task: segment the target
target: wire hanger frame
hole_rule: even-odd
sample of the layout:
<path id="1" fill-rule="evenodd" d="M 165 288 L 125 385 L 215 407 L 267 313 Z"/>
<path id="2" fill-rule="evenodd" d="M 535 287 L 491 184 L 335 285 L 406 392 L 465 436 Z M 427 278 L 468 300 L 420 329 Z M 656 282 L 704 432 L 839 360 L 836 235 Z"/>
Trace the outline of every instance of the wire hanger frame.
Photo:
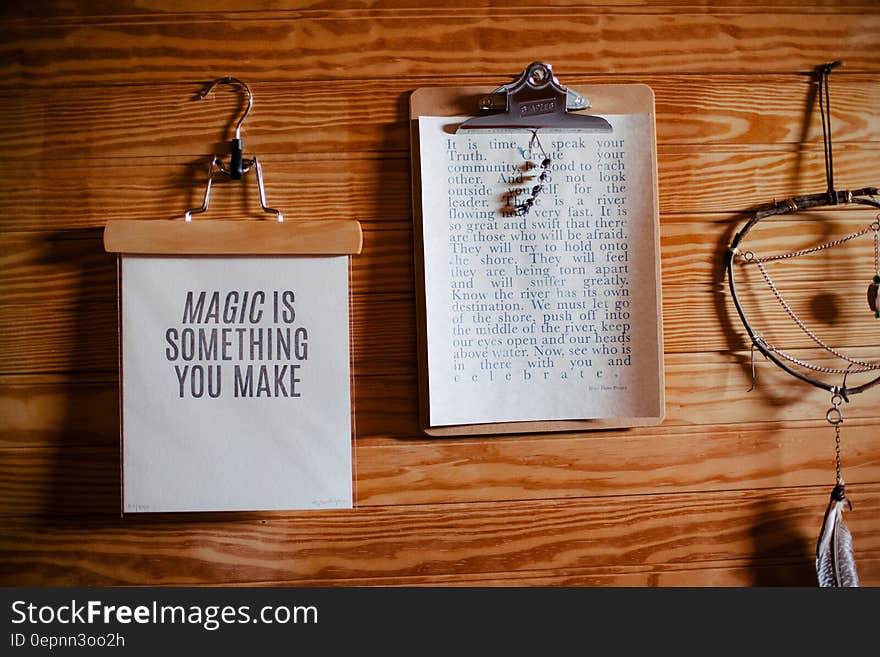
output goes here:
<path id="1" fill-rule="evenodd" d="M 247 106 L 236 125 L 234 137 L 230 142 L 230 164 L 226 166 L 219 155 L 214 155 L 209 165 L 208 177 L 201 206 L 187 210 L 184 216 L 185 222 L 190 222 L 193 215 L 207 212 L 209 205 L 212 186 L 215 175 L 223 175 L 232 180 L 242 179 L 251 169 L 255 169 L 258 187 L 260 207 L 264 212 L 275 215 L 278 222 L 284 222 L 282 211 L 268 206 L 265 190 L 262 166 L 257 156 L 247 159 L 243 157 L 243 144 L 241 136 L 242 125 L 252 109 L 253 103 L 253 95 L 247 84 L 235 77 L 224 77 L 216 80 L 209 84 L 199 95 L 199 99 L 205 99 L 210 92 L 219 84 L 231 84 L 240 85 L 247 95 Z"/>
<path id="2" fill-rule="evenodd" d="M 880 363 L 870 363 L 850 358 L 826 344 L 807 328 L 781 296 L 762 263 L 774 260 L 793 258 L 837 246 L 871 231 L 875 232 L 875 261 L 877 257 L 876 239 L 880 228 L 880 217 L 863 230 L 817 246 L 759 259 L 753 252 L 740 248 L 748 233 L 762 220 L 768 217 L 795 213 L 809 209 L 849 204 L 858 204 L 880 209 L 880 189 L 873 187 L 842 191 L 836 190 L 834 185 L 832 140 L 828 85 L 828 78 L 832 70 L 842 63 L 835 62 L 819 67 L 819 104 L 822 121 L 825 170 L 827 187 L 825 192 L 793 197 L 763 205 L 754 210 L 752 216 L 734 236 L 725 257 L 725 269 L 733 303 L 755 349 L 787 373 L 805 382 L 848 400 L 848 396 L 865 391 L 880 382 L 880 375 L 858 386 L 846 387 L 848 373 L 880 370 Z M 850 363 L 845 369 L 819 367 L 794 357 L 770 344 L 755 331 L 748 319 L 738 297 L 734 272 L 734 262 L 738 255 L 744 263 L 757 265 L 770 289 L 791 318 L 810 338 L 826 351 Z M 842 385 L 831 384 L 796 369 L 792 365 L 826 374 L 843 373 Z M 861 369 L 852 369 L 855 364 Z"/>

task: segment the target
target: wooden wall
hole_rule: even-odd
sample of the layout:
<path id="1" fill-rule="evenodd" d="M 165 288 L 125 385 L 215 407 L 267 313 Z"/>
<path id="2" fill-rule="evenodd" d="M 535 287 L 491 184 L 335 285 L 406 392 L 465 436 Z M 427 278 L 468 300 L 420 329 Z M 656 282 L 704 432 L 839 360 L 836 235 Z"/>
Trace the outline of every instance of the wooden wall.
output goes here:
<path id="1" fill-rule="evenodd" d="M 744 210 L 770 200 L 824 190 L 821 132 L 811 69 L 840 58 L 847 64 L 832 77 L 837 179 L 842 189 L 880 184 L 880 8 L 870 0 L 617 1 L 590 6 L 559 0 L 540 3 L 500 0 L 298 2 L 223 0 L 38 1 L 5 4 L 0 11 L 0 131 L 6 179 L 0 229 L 0 584 L 192 584 L 813 585 L 814 546 L 833 479 L 833 433 L 824 420 L 829 395 L 787 378 L 758 358 L 758 388 L 750 392 L 748 344 L 731 310 L 719 268 L 720 257 Z M 564 83 L 645 82 L 656 92 L 668 419 L 658 428 L 435 441 L 418 435 L 407 94 L 418 86 L 501 83 L 538 58 L 551 63 Z M 245 151 L 263 159 L 270 203 L 291 217 L 359 219 L 365 230 L 365 252 L 353 262 L 357 510 L 340 512 L 119 516 L 115 261 L 102 251 L 101 229 L 108 218 L 174 220 L 200 201 L 207 156 L 223 147 L 238 100 L 229 86 L 198 102 L 194 96 L 211 79 L 232 74 L 250 83 L 257 101 L 244 129 Z M 880 344 L 876 323 L 865 319 L 864 288 L 873 273 L 873 253 L 869 242 L 818 269 L 795 266 L 788 289 L 810 321 L 838 344 L 870 359 Z M 864 583 L 880 585 L 880 391 L 871 391 L 847 406 L 843 437 L 845 472 L 855 509 L 848 515 Z M 777 220 L 761 239 L 769 252 L 799 239 L 808 245 L 865 224 L 874 215 L 839 212 L 820 222 Z M 256 217 L 256 191 L 229 184 L 217 187 L 210 217 Z M 857 280 L 856 295 L 816 292 L 833 272 Z M 778 322 L 779 342 L 807 358 L 816 355 L 788 324 Z"/>

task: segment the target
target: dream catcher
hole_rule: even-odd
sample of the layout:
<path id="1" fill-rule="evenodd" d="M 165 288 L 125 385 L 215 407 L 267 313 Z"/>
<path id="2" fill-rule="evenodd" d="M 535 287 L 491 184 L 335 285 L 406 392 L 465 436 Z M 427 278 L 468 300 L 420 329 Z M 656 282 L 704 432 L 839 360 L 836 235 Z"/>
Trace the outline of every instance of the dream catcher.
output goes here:
<path id="1" fill-rule="evenodd" d="M 835 191 L 828 86 L 829 74 L 840 62 L 824 65 L 819 71 L 818 94 L 822 122 L 827 190 L 823 193 L 795 197 L 761 206 L 734 236 L 726 256 L 726 269 L 732 300 L 752 343 L 752 370 L 754 379 L 754 349 L 788 374 L 831 393 L 831 405 L 824 416 L 834 432 L 836 479 L 817 544 L 816 563 L 819 586 L 858 586 L 859 582 L 853 555 L 852 538 L 843 518 L 844 508 L 853 508 L 847 496 L 841 468 L 841 426 L 845 418 L 841 406 L 853 396 L 880 383 L 880 361 L 872 361 L 829 344 L 804 317 L 805 313 L 782 290 L 777 278 L 786 263 L 801 262 L 807 267 L 810 256 L 834 255 L 834 262 L 841 263 L 840 247 L 861 248 L 873 255 L 873 269 L 865 279 L 867 303 L 864 309 L 866 318 L 880 317 L 880 213 L 853 231 L 801 249 L 775 253 L 763 253 L 759 241 L 751 232 L 764 218 L 797 213 L 805 210 L 854 205 L 880 208 L 880 190 L 873 188 L 844 191 Z M 764 308 L 771 304 L 787 326 L 813 348 L 821 357 L 807 357 L 787 347 L 783 348 L 779 339 L 756 329 L 757 318 L 764 318 L 763 308 L 746 312 L 743 297 L 738 294 L 736 278 L 749 276 L 766 290 Z M 826 297 L 824 303 L 833 307 L 832 300 Z"/>

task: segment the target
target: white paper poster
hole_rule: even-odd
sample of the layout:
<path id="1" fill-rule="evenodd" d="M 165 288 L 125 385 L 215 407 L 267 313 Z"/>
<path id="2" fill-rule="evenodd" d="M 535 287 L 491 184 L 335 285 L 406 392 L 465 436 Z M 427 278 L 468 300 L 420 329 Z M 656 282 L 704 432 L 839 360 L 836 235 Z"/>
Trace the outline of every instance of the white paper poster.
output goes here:
<path id="1" fill-rule="evenodd" d="M 122 258 L 122 338 L 123 510 L 129 512 L 196 511 L 350 508 L 352 504 L 348 266 L 348 257 L 127 257 Z"/>

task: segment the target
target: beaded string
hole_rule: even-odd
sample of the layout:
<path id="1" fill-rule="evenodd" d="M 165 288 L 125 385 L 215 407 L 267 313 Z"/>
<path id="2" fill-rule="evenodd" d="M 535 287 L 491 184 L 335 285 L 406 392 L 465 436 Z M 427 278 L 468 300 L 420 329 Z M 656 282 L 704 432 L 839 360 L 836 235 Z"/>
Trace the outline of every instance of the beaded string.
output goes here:
<path id="1" fill-rule="evenodd" d="M 533 130 L 528 148 L 530 152 L 534 150 L 535 144 L 539 148 L 542 156 L 542 160 L 540 165 L 541 171 L 537 178 L 537 184 L 531 188 L 530 196 L 522 202 L 517 204 L 515 208 L 515 213 L 519 216 L 525 216 L 529 213 L 537 198 L 544 190 L 545 185 L 549 177 L 549 168 L 551 163 L 551 159 L 547 154 L 542 146 L 537 134 L 537 130 Z M 526 164 L 526 169 L 531 169 L 535 167 L 534 163 L 529 159 Z"/>

